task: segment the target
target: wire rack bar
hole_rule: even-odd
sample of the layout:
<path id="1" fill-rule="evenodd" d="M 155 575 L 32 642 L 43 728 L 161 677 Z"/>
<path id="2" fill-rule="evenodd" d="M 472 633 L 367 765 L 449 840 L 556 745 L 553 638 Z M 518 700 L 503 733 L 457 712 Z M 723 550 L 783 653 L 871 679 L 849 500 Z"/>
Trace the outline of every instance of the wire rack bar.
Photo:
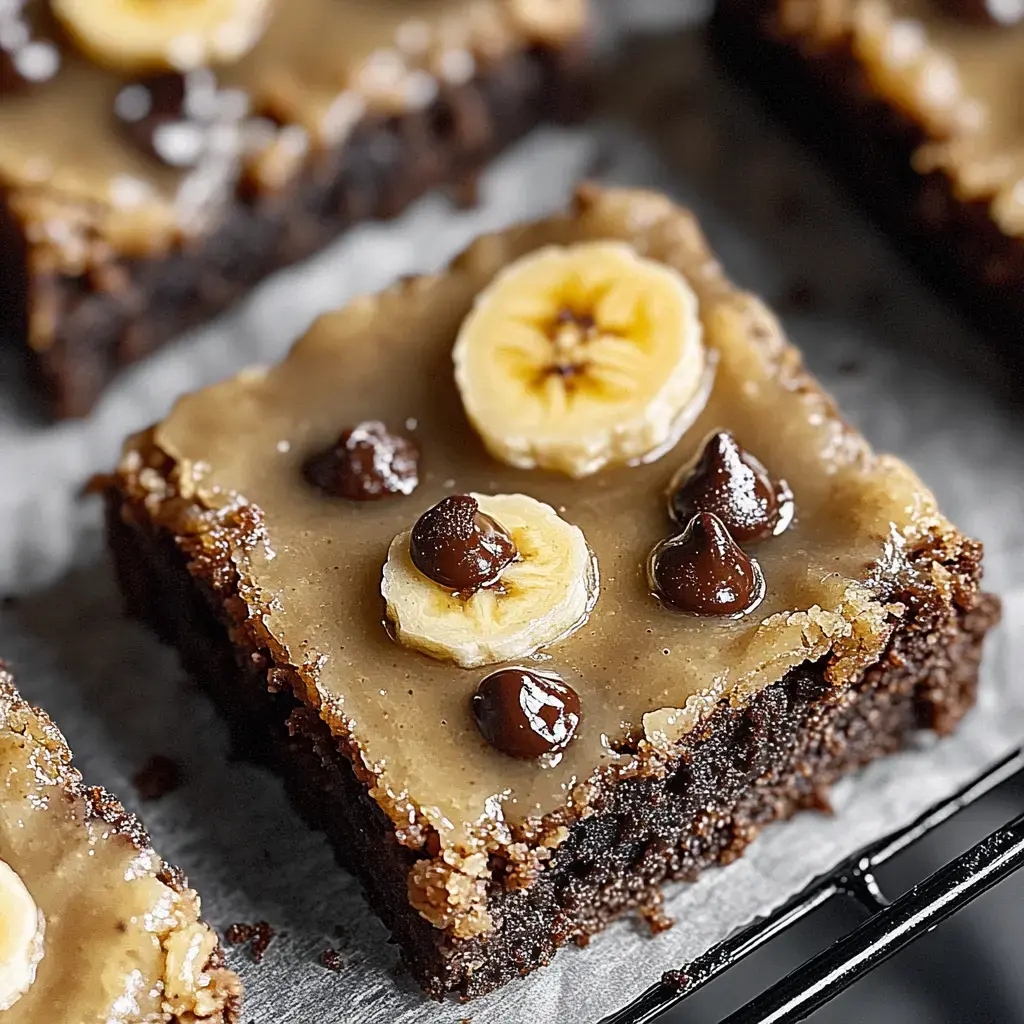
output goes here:
<path id="1" fill-rule="evenodd" d="M 1024 864 L 1024 814 L 992 834 L 872 916 L 848 934 L 724 1020 L 721 1024 L 792 1024 L 803 1019 L 854 982 L 1002 880 Z"/>
<path id="2" fill-rule="evenodd" d="M 871 915 L 857 928 L 726 1019 L 721 1024 L 782 1024 L 801 1020 L 875 966 L 967 904 L 1024 863 L 1024 816 L 1011 822 L 890 904 L 871 871 L 886 862 L 1023 769 L 1024 751 L 1015 750 L 948 799 L 937 803 L 912 823 L 876 841 L 818 878 L 776 911 L 726 939 L 680 970 L 666 973 L 662 980 L 621 1010 L 607 1018 L 601 1024 L 648 1024 L 836 896 L 850 897 L 865 906 Z"/>

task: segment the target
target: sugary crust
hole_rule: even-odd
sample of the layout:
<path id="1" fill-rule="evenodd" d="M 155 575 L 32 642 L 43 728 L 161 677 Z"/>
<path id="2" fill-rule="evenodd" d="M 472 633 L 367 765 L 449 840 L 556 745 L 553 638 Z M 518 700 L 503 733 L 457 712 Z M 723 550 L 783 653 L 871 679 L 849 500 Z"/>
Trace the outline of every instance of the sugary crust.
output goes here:
<path id="1" fill-rule="evenodd" d="M 493 925 L 488 906 L 493 885 L 493 858 L 500 855 L 506 884 L 523 886 L 542 875 L 548 861 L 576 824 L 588 819 L 618 785 L 628 779 L 668 779 L 678 768 L 681 751 L 721 707 L 741 707 L 748 694 L 733 694 L 719 702 L 712 700 L 687 711 L 686 728 L 667 740 L 637 733 L 620 744 L 629 761 L 578 783 L 562 807 L 510 831 L 481 834 L 477 846 L 441 850 L 427 816 L 403 795 L 391 793 L 362 756 L 355 740 L 327 708 L 316 709 L 335 734 L 335 743 L 360 783 L 391 820 L 397 842 L 418 854 L 408 876 L 408 899 L 421 915 L 457 942 L 485 932 Z M 227 625 L 236 651 L 250 651 L 265 668 L 266 686 L 312 708 L 316 685 L 304 668 L 290 664 L 266 629 L 254 589 L 237 555 L 264 541 L 260 509 L 240 502 L 218 512 L 203 507 L 196 494 L 190 466 L 178 465 L 156 445 L 152 431 L 130 439 L 117 474 L 105 483 L 112 515 L 136 529 L 173 541 L 189 571 L 209 595 L 219 619 Z M 859 685 L 880 651 L 915 634 L 918 621 L 955 623 L 978 603 L 979 546 L 964 538 L 924 499 L 902 559 L 878 570 L 882 597 L 848 608 L 849 620 L 822 623 L 809 614 L 803 628 L 810 660 L 819 665 L 822 678 L 837 691 Z M 886 458 L 872 455 L 861 438 L 842 422 L 831 400 L 804 370 L 798 353 L 785 342 L 775 319 L 754 299 L 735 292 L 735 303 L 749 316 L 749 330 L 780 377 L 807 402 L 807 411 L 835 423 L 835 458 L 857 461 Z M 584 186 L 577 200 L 580 208 L 627 202 L 637 224 L 664 221 L 681 243 L 703 254 L 705 279 L 732 295 L 692 216 L 655 194 L 606 191 Z M 427 285 L 412 279 L 367 302 L 400 302 L 403 290 Z M 483 238 L 455 262 L 474 260 L 477 248 L 487 249 L 494 239 Z M 963 709 L 953 717 L 936 714 L 934 727 L 948 728 Z"/>
<path id="2" fill-rule="evenodd" d="M 86 785 L 79 771 L 73 765 L 71 751 L 64 736 L 45 711 L 31 705 L 22 698 L 8 669 L 0 661 L 0 729 L 24 733 L 45 750 L 47 770 L 53 772 L 52 783 L 60 786 L 70 801 L 81 801 L 90 817 L 105 823 L 113 834 L 125 836 L 139 852 L 151 849 L 150 838 L 140 820 L 125 808 L 118 799 L 101 787 Z M 168 1024 L 236 1024 L 240 1019 L 242 990 L 238 978 L 226 968 L 222 948 L 217 944 L 204 969 L 213 979 L 214 988 L 224 1008 L 215 1015 L 203 1017 L 201 1022 L 190 1013 L 170 1019 Z M 157 878 L 185 900 L 196 899 L 182 870 L 162 861 Z"/>

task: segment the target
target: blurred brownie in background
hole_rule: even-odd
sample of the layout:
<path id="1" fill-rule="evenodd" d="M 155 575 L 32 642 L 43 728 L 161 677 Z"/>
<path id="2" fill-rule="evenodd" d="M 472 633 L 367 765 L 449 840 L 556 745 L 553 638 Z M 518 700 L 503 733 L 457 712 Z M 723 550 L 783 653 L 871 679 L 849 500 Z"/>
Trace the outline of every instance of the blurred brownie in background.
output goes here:
<path id="1" fill-rule="evenodd" d="M 316 250 L 354 221 L 393 215 L 433 185 L 464 185 L 494 153 L 544 118 L 570 116 L 582 105 L 587 0 L 215 0 L 180 6 L 108 0 L 8 0 L 0 4 L 0 311 L 16 345 L 24 346 L 56 417 L 85 415 L 120 367 L 141 358 L 180 331 L 226 309 L 265 275 Z"/>
<path id="2" fill-rule="evenodd" d="M 932 277 L 964 300 L 984 328 L 1016 334 L 1024 309 L 1024 127 L 1019 102 L 1024 79 L 1024 3 L 1002 0 L 719 0 L 714 17 L 714 30 L 728 66 L 755 80 L 778 107 L 809 136 L 840 174 L 908 247 L 917 263 Z"/>

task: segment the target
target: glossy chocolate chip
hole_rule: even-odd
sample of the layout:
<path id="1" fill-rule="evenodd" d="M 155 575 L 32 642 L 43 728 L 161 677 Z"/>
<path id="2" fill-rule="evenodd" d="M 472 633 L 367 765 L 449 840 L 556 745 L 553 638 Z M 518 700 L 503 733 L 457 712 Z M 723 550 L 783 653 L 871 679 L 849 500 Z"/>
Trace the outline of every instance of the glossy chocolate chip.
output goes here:
<path id="1" fill-rule="evenodd" d="M 502 571 L 518 555 L 514 543 L 505 529 L 492 518 L 481 512 L 475 499 L 467 495 L 448 496 L 422 515 L 413 528 L 410 540 L 410 553 L 415 566 L 428 578 L 445 587 L 458 592 L 472 592 L 495 581 Z"/>
<path id="2" fill-rule="evenodd" d="M 140 78 L 123 86 L 115 97 L 114 110 L 115 118 L 123 134 L 128 137 L 137 148 L 165 164 L 177 167 L 193 166 L 198 160 L 202 150 L 201 127 L 188 121 L 185 113 L 187 90 L 186 79 L 182 74 L 170 72 Z"/>
<path id="3" fill-rule="evenodd" d="M 62 62 L 61 53 L 56 43 L 47 36 L 52 28 L 39 18 L 39 8 L 33 10 L 35 17 L 30 18 L 21 0 L 0 0 L 0 95 L 9 96 L 50 80 L 58 73 Z"/>
<path id="4" fill-rule="evenodd" d="M 666 605 L 694 615 L 736 617 L 753 609 L 765 596 L 765 581 L 757 561 L 747 556 L 730 535 L 722 521 L 714 514 L 703 512 L 694 516 L 683 533 L 659 544 L 652 553 L 649 565 L 650 582 L 656 594 Z"/>
<path id="5" fill-rule="evenodd" d="M 344 431 L 332 446 L 311 456 L 302 467 L 306 480 L 328 495 L 356 501 L 369 501 L 400 494 L 410 495 L 419 483 L 419 449 L 414 441 L 401 435 L 391 434 L 382 422 L 366 421 Z"/>
<path id="6" fill-rule="evenodd" d="M 794 508 L 792 494 L 784 481 L 773 481 L 767 470 L 753 455 L 741 448 L 729 431 L 719 431 L 709 438 L 696 461 L 678 474 L 670 487 L 669 512 L 680 525 L 686 525 L 699 512 L 711 512 L 725 524 L 734 539 L 740 543 L 748 543 L 781 533 L 792 521 Z"/>
<path id="7" fill-rule="evenodd" d="M 944 0 L 944 6 L 952 15 L 964 21 L 979 24 L 1007 27 L 1019 24 L 1024 18 L 1024 0 Z"/>
<path id="8" fill-rule="evenodd" d="M 580 718 L 580 702 L 576 691 L 556 676 L 522 668 L 506 668 L 493 673 L 482 680 L 472 701 L 472 710 L 480 732 L 494 748 L 512 757 L 530 759 L 564 750 L 572 740 Z"/>

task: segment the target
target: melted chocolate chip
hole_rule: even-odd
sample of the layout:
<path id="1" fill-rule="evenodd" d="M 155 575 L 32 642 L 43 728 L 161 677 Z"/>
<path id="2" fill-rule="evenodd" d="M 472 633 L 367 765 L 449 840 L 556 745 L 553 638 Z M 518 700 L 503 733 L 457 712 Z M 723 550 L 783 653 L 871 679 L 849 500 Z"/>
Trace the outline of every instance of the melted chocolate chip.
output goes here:
<path id="1" fill-rule="evenodd" d="M 115 99 L 115 118 L 121 130 L 139 149 L 165 164 L 177 167 L 193 166 L 201 156 L 202 143 L 200 126 L 188 122 L 185 114 L 187 91 L 186 76 L 171 72 L 144 77 L 122 86 Z"/>
<path id="2" fill-rule="evenodd" d="M 728 431 L 720 431 L 709 438 L 695 463 L 683 470 L 674 480 L 669 495 L 669 514 L 681 525 L 688 524 L 698 512 L 711 512 L 723 522 L 735 540 L 741 543 L 753 542 L 783 532 L 791 521 L 794 509 L 792 495 L 784 481 L 774 482 L 765 467 L 752 455 L 740 447 Z"/>
<path id="3" fill-rule="evenodd" d="M 52 79 L 59 71 L 62 61 L 61 53 L 56 43 L 46 36 L 51 27 L 39 17 L 39 10 L 35 9 L 31 19 L 21 0 L 0 0 L 0 95 L 11 95 Z"/>
<path id="4" fill-rule="evenodd" d="M 415 442 L 403 436 L 389 433 L 385 425 L 376 421 L 366 421 L 344 431 L 331 447 L 310 457 L 302 468 L 307 481 L 329 495 L 356 501 L 375 500 L 397 494 L 410 495 L 418 484 L 419 449 Z"/>
<path id="5" fill-rule="evenodd" d="M 472 592 L 495 581 L 503 569 L 518 555 L 514 543 L 505 529 L 492 518 L 481 511 L 475 499 L 467 495 L 454 495 L 444 499 L 421 516 L 413 528 L 410 540 L 410 553 L 415 566 L 428 578 L 445 587 L 458 592 Z"/>
<path id="6" fill-rule="evenodd" d="M 556 676 L 521 668 L 506 668 L 493 673 L 482 680 L 472 701 L 472 710 L 480 732 L 491 746 L 512 757 L 528 759 L 564 750 L 572 740 L 580 718 L 580 701 L 576 692 Z"/>
<path id="7" fill-rule="evenodd" d="M 954 16 L 971 23 L 1006 27 L 1018 24 L 1024 19 L 1024 0 L 944 0 L 944 6 Z"/>
<path id="8" fill-rule="evenodd" d="M 656 594 L 663 602 L 682 611 L 701 616 L 738 616 L 753 609 L 764 598 L 765 582 L 757 561 L 747 556 L 735 542 L 720 519 L 712 513 L 703 512 L 694 516 L 683 533 L 659 544 L 652 553 L 649 566 L 650 579 Z"/>

